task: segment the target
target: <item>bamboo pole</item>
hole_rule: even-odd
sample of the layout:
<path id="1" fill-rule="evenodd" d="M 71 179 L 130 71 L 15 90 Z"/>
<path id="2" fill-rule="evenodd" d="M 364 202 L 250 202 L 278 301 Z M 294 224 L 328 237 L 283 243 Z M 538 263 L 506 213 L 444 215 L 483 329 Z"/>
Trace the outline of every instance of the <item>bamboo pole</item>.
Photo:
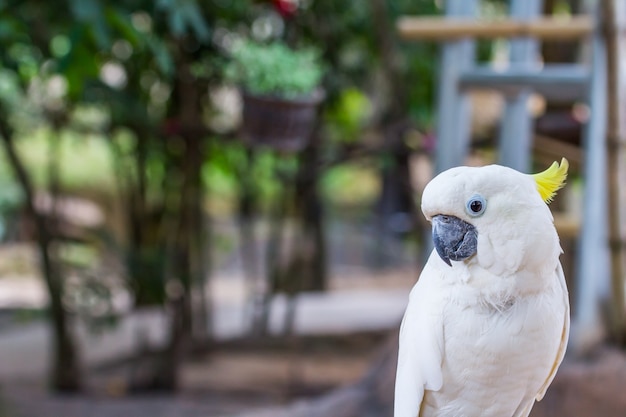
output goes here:
<path id="1" fill-rule="evenodd" d="M 611 290 L 609 330 L 613 339 L 620 344 L 624 344 L 625 340 L 626 321 L 624 299 L 624 263 L 626 251 L 624 236 L 624 228 L 621 205 L 624 199 L 621 184 L 626 176 L 624 161 L 626 157 L 626 102 L 620 99 L 626 87 L 626 82 L 623 75 L 622 61 L 625 57 L 620 55 L 626 47 L 624 39 L 618 35 L 616 28 L 620 22 L 626 18 L 626 7 L 622 4 L 623 0 L 603 0 L 601 5 L 603 9 L 603 32 L 606 40 L 607 50 L 607 102 L 608 106 L 607 145 L 607 159 L 609 233 L 611 268 Z"/>
<path id="2" fill-rule="evenodd" d="M 594 20 L 589 16 L 576 16 L 569 18 L 560 18 L 548 17 L 538 18 L 531 21 L 522 21 L 514 19 L 506 19 L 489 21 L 463 18 L 426 17 L 407 17 L 399 18 L 397 28 L 401 37 L 408 40 L 426 39 L 431 40 L 451 40 L 466 37 L 491 39 L 495 38 L 532 37 L 545 40 L 576 40 L 589 36 L 594 28 Z"/>

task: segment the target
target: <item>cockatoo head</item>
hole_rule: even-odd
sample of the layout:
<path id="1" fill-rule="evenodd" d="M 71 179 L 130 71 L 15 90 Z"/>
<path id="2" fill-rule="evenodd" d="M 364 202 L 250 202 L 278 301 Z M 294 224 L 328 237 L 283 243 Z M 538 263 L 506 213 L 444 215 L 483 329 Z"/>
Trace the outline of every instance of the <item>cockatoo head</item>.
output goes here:
<path id="1" fill-rule="evenodd" d="M 544 172 L 533 175 L 524 174 L 510 168 L 494 165 L 479 167 L 459 167 L 450 169 L 436 176 L 425 188 L 422 199 L 422 210 L 425 216 L 432 224 L 432 235 L 435 248 L 442 260 L 452 267 L 451 261 L 467 261 L 477 255 L 478 261 L 485 269 L 497 264 L 500 269 L 516 269 L 523 262 L 532 262 L 541 258 L 543 249 L 549 252 L 555 247 L 559 248 L 557 235 L 553 225 L 553 219 L 547 205 L 562 186 L 567 175 L 568 161 L 562 158 L 561 164 L 555 163 Z M 544 251 L 543 255 L 551 255 Z"/>

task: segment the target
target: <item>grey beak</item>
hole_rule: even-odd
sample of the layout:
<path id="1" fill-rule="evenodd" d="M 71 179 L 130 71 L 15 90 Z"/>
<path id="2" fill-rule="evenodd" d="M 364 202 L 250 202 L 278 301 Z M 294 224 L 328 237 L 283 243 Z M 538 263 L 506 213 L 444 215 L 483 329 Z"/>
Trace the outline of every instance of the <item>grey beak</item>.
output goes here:
<path id="1" fill-rule="evenodd" d="M 475 254 L 477 249 L 477 232 L 474 226 L 454 216 L 441 215 L 437 215 L 432 218 L 432 236 L 434 245 L 437 252 L 443 261 L 452 267 L 451 260 L 460 261 L 468 258 Z"/>

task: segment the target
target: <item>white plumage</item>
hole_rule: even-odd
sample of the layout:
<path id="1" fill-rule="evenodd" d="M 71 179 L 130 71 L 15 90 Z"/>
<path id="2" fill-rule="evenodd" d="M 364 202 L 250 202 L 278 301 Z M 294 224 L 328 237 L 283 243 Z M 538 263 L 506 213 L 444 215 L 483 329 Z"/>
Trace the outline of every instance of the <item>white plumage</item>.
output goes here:
<path id="1" fill-rule="evenodd" d="M 422 198 L 422 210 L 427 219 L 434 222 L 437 251 L 433 251 L 410 295 L 409 303 L 401 327 L 395 394 L 395 417 L 509 417 L 528 416 L 535 401 L 542 398 L 564 356 L 569 330 L 569 308 L 567 291 L 559 257 L 561 251 L 552 216 L 545 202 L 563 183 L 568 162 L 562 161 L 560 179 L 556 177 L 554 165 L 540 177 L 523 174 L 511 169 L 495 165 L 480 168 L 458 167 L 440 174 L 427 185 Z M 545 185 L 545 175 L 555 180 L 548 198 L 537 189 Z"/>

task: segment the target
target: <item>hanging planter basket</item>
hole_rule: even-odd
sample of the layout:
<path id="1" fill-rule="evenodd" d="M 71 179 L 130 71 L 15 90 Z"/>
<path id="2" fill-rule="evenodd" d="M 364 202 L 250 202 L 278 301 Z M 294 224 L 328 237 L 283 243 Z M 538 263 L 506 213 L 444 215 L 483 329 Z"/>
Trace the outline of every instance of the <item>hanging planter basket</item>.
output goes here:
<path id="1" fill-rule="evenodd" d="M 325 95 L 321 89 L 308 96 L 290 99 L 273 96 L 260 96 L 243 92 L 243 109 L 242 132 L 245 141 L 253 146 L 265 146 L 283 152 L 296 152 L 301 150 L 310 142 L 316 123 L 319 105 L 323 100 Z"/>

